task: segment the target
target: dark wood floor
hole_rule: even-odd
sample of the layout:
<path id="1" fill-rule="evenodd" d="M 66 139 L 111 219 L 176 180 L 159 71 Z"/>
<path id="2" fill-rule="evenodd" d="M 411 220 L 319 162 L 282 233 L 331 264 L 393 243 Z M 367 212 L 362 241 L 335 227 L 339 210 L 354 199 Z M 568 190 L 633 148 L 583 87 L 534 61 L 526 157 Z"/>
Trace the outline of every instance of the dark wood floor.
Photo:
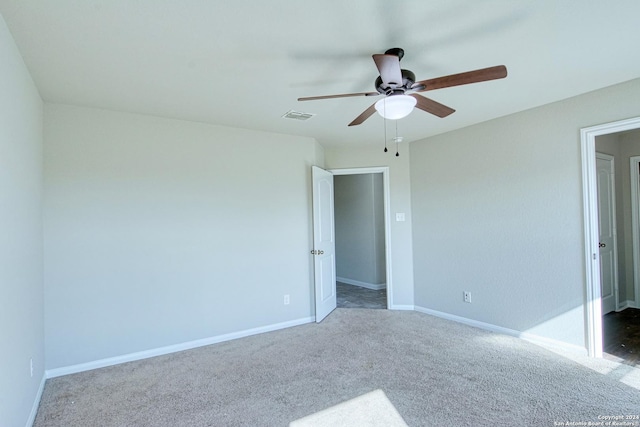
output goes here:
<path id="1" fill-rule="evenodd" d="M 609 313 L 603 317 L 603 349 L 606 354 L 623 359 L 623 363 L 635 366 L 640 366 L 640 309 L 628 308 L 620 312 L 613 312 Z"/>

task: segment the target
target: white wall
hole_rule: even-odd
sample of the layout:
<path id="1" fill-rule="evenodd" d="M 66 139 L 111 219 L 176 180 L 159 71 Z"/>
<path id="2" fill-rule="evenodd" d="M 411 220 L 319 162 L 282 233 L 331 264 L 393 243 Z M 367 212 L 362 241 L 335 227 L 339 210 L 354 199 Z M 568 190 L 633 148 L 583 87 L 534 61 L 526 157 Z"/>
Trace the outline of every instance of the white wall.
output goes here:
<path id="1" fill-rule="evenodd" d="M 382 146 L 378 148 L 358 148 L 352 149 L 326 148 L 325 153 L 326 169 L 332 169 L 389 166 L 391 225 L 391 232 L 390 245 L 392 254 L 390 263 L 392 282 L 391 308 L 412 308 L 414 303 L 412 241 L 411 227 L 412 222 L 411 207 L 409 165 L 408 153 L 400 147 L 400 157 L 396 157 L 390 152 L 384 154 Z M 398 211 L 406 214 L 406 222 L 395 222 L 395 215 Z"/>
<path id="2" fill-rule="evenodd" d="M 418 306 L 585 347 L 584 258 L 581 168 L 579 129 L 585 127 L 640 115 L 640 79 L 420 141 L 411 144 L 411 176 L 415 282 L 415 302 Z M 472 291 L 472 304 L 463 303 L 462 290 Z"/>
<path id="3" fill-rule="evenodd" d="M 58 368 L 313 316 L 313 296 L 310 265 L 311 232 L 310 167 L 323 150 L 311 139 L 78 107 L 48 104 L 45 108 L 45 215 L 46 345 L 47 369 Z M 283 294 L 290 294 L 291 305 L 283 306 Z"/>
<path id="4" fill-rule="evenodd" d="M 340 175 L 334 176 L 334 199 L 336 246 L 336 272 L 338 279 L 360 282 L 381 289 L 385 287 L 386 276 L 385 261 L 383 184 L 381 173 L 371 174 Z"/>
<path id="5" fill-rule="evenodd" d="M 0 426 L 24 426 L 32 419 L 34 406 L 44 374 L 43 267 L 42 250 L 42 101 L 2 17 L 0 18 L 0 239 Z M 34 366 L 33 377 L 30 371 L 30 358 Z"/>

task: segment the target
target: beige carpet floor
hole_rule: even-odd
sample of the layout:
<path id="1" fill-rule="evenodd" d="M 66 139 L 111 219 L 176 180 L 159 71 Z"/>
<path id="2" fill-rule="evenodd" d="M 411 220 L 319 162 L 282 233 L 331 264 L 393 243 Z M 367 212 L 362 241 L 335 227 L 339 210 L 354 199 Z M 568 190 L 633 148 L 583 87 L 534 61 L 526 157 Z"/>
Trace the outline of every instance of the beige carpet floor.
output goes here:
<path id="1" fill-rule="evenodd" d="M 637 369 L 627 366 L 601 366 L 598 371 L 519 339 L 485 331 L 415 312 L 356 309 L 338 309 L 320 324 L 309 324 L 173 354 L 47 380 L 35 423 L 35 427 L 54 426 L 285 426 L 294 421 L 307 422 L 313 414 L 336 412 L 330 408 L 354 407 L 343 403 L 382 392 L 395 414 L 409 426 L 554 426 L 560 423 L 599 422 L 603 417 L 640 415 L 640 391 L 627 380 L 638 375 Z M 357 425 L 344 418 L 341 425 Z"/>

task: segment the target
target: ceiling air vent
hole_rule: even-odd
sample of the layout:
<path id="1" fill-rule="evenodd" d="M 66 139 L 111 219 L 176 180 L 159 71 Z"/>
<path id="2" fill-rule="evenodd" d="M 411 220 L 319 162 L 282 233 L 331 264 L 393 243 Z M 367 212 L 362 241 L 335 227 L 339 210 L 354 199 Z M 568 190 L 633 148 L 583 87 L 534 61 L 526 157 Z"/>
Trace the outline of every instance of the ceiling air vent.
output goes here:
<path id="1" fill-rule="evenodd" d="M 307 120 L 315 116 L 315 114 L 300 112 L 292 110 L 290 110 L 282 116 L 283 118 L 292 119 L 303 121 Z"/>

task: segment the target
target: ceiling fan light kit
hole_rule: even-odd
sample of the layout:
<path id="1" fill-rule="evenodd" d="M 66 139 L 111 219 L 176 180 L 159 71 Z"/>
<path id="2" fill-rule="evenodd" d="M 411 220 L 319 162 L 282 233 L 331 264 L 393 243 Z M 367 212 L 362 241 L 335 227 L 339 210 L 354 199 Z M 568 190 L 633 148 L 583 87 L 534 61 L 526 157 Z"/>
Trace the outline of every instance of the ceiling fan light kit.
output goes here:
<path id="1" fill-rule="evenodd" d="M 417 103 L 417 101 L 414 97 L 407 95 L 395 95 L 393 96 L 389 96 L 381 99 L 375 103 L 375 108 L 379 115 L 386 119 L 393 120 L 397 120 L 408 116 L 413 110 Z"/>

